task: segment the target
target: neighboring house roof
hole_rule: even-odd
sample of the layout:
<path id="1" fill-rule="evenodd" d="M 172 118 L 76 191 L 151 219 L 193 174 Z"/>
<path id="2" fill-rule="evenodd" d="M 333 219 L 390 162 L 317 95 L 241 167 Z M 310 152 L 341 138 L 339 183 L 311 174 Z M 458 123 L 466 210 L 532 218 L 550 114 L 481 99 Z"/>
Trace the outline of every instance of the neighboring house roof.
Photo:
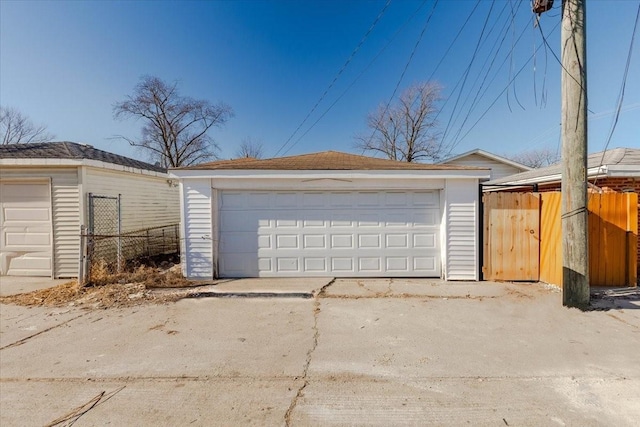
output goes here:
<path id="1" fill-rule="evenodd" d="M 315 153 L 268 159 L 240 158 L 242 159 L 216 161 L 183 168 L 177 168 L 173 170 L 441 170 L 445 171 L 450 170 L 486 170 L 486 168 L 434 164 L 412 163 L 370 157 L 334 151 L 326 151 Z"/>
<path id="2" fill-rule="evenodd" d="M 587 176 L 590 178 L 601 177 L 640 177 L 640 149 L 630 148 L 616 148 L 604 152 L 600 152 L 589 155 L 587 159 Z M 484 186 L 499 185 L 525 185 L 529 184 L 550 183 L 560 181 L 562 174 L 562 162 L 546 167 L 532 170 L 507 177 L 486 182 Z"/>
<path id="3" fill-rule="evenodd" d="M 56 159 L 79 160 L 91 160 L 123 166 L 125 167 L 164 173 L 167 169 L 144 162 L 94 148 L 90 145 L 65 141 L 63 142 L 29 143 L 21 144 L 10 144 L 0 146 L 0 159 Z"/>
<path id="4" fill-rule="evenodd" d="M 446 164 L 471 156 L 475 155 L 479 155 L 495 161 L 500 162 L 521 170 L 526 171 L 532 170 L 532 168 L 523 164 L 514 161 L 498 155 L 485 151 L 481 149 L 475 149 L 470 151 L 451 157 L 439 162 L 439 164 Z"/>

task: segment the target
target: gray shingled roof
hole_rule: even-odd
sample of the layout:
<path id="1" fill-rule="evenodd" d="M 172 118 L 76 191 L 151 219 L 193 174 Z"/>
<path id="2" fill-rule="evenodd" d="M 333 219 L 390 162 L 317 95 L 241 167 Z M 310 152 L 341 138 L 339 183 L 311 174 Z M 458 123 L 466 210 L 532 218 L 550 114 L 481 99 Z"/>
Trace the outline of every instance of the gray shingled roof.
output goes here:
<path id="1" fill-rule="evenodd" d="M 327 151 L 316 153 L 268 159 L 240 158 L 242 159 L 216 161 L 178 169 L 197 170 L 489 170 L 484 168 L 462 166 L 416 163 L 411 163 L 370 157 L 334 151 Z"/>
<path id="2" fill-rule="evenodd" d="M 128 167 L 157 172 L 166 172 L 165 168 L 123 156 L 97 149 L 89 145 L 65 141 L 63 142 L 53 142 L 37 143 L 15 144 L 4 145 L 0 146 L 0 159 L 55 159 L 94 160 Z"/>
<path id="3" fill-rule="evenodd" d="M 600 152 L 589 155 L 587 159 L 588 168 L 595 168 L 599 166 L 624 165 L 640 165 L 640 149 L 630 148 L 616 148 L 604 152 Z M 544 182 L 546 177 L 557 175 L 562 173 L 562 163 L 560 162 L 553 165 L 524 172 L 490 181 L 483 183 L 487 186 L 494 185 L 509 184 L 522 181 L 531 182 Z"/>

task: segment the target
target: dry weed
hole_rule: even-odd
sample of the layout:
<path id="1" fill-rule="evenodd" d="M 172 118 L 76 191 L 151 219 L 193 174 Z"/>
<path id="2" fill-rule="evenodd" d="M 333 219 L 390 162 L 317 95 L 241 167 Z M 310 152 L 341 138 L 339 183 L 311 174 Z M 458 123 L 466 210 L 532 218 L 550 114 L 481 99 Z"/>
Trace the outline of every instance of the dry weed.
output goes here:
<path id="1" fill-rule="evenodd" d="M 104 308 L 123 307 L 137 305 L 144 303 L 160 303 L 178 300 L 178 295 L 162 295 L 149 291 L 150 288 L 171 288 L 193 286 L 192 282 L 183 277 L 179 264 L 165 270 L 142 265 L 129 272 L 111 273 L 107 265 L 102 262 L 92 266 L 90 279 L 88 285 L 80 287 L 75 280 L 50 288 L 22 294 L 4 297 L 0 297 L 0 303 L 6 303 L 27 306 L 45 306 L 52 307 L 75 306 L 87 308 Z"/>

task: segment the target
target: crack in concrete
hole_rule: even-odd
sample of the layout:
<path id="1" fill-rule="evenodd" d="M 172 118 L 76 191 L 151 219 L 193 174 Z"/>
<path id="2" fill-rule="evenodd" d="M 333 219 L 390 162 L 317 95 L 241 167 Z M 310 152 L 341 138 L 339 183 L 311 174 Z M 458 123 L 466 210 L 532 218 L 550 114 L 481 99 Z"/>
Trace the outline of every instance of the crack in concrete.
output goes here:
<path id="1" fill-rule="evenodd" d="M 334 278 L 320 289 L 318 293 L 314 295 L 314 307 L 313 311 L 314 315 L 314 321 L 312 329 L 313 331 L 313 342 L 311 347 L 308 351 L 303 373 L 301 377 L 303 381 L 292 400 L 284 416 L 285 425 L 288 427 L 291 425 L 291 416 L 297 405 L 299 400 L 304 394 L 304 389 L 309 385 L 308 373 L 313 353 L 317 347 L 319 338 L 318 319 L 320 312 L 320 299 L 324 296 L 326 291 L 337 280 Z"/>
<path id="2" fill-rule="evenodd" d="M 91 314 L 87 312 L 79 315 L 61 323 L 45 329 L 36 333 L 26 337 L 7 345 L 0 347 L 0 350 L 3 350 L 21 345 L 33 338 L 47 332 L 57 328 L 65 325 L 79 318 Z"/>

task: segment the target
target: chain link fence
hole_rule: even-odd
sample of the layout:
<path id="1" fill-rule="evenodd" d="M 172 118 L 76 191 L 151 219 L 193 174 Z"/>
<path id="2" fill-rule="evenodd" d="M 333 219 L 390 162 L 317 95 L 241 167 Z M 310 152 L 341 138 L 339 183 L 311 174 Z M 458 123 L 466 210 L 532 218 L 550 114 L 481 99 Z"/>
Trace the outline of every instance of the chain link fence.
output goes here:
<path id="1" fill-rule="evenodd" d="M 122 232 L 122 216 L 120 196 L 116 197 L 101 196 L 90 193 L 88 197 L 88 207 L 89 225 L 81 231 L 81 248 L 82 254 L 79 272 L 79 280 L 81 284 L 89 282 L 92 275 L 92 270 L 98 266 L 102 272 L 119 273 L 140 265 L 141 261 L 148 260 L 155 256 L 177 254 L 180 252 L 179 224 L 172 224 L 126 232 Z"/>

